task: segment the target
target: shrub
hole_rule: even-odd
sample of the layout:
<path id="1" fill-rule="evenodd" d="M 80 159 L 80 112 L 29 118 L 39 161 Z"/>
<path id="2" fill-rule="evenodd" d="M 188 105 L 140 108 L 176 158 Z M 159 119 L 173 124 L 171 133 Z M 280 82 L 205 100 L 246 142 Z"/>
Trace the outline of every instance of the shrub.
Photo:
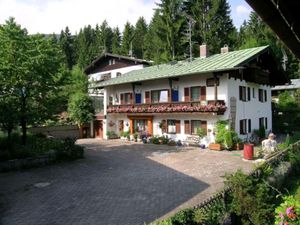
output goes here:
<path id="1" fill-rule="evenodd" d="M 276 218 L 275 223 L 277 225 L 279 224 L 298 225 L 300 224 L 300 202 L 295 199 L 295 197 L 291 196 L 286 196 L 288 197 L 284 197 L 284 202 L 279 205 L 275 210 L 275 214 Z"/>
<path id="2" fill-rule="evenodd" d="M 261 176 L 257 178 L 252 176 L 249 176 L 245 174 L 240 170 L 233 174 L 224 176 L 226 177 L 225 185 L 232 188 L 230 206 L 230 210 L 241 218 L 240 224 L 246 225 L 255 224 L 270 224 L 270 221 L 273 221 L 273 210 L 274 206 L 273 204 L 275 197 L 270 188 L 263 180 L 268 173 L 266 170 L 262 172 Z"/>
<path id="3" fill-rule="evenodd" d="M 155 136 L 150 139 L 150 143 L 155 144 L 160 144 L 159 139 L 159 138 Z"/>
<path id="4" fill-rule="evenodd" d="M 171 218 L 172 225 L 194 225 L 198 224 L 194 221 L 194 211 L 191 209 L 186 209 L 177 213 L 172 217 Z"/>
<path id="5" fill-rule="evenodd" d="M 161 135 L 163 136 L 159 137 L 159 141 L 160 140 L 162 144 L 168 144 L 169 143 L 169 139 L 168 136 Z"/>
<path id="6" fill-rule="evenodd" d="M 109 140 L 110 139 L 117 138 L 118 137 L 116 133 L 113 131 L 107 131 L 106 134 Z"/>

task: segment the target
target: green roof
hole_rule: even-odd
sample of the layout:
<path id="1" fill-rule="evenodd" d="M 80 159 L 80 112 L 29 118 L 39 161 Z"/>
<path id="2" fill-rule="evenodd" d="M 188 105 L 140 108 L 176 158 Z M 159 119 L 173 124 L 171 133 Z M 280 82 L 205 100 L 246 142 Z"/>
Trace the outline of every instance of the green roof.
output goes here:
<path id="1" fill-rule="evenodd" d="M 197 58 L 190 62 L 184 61 L 180 61 L 176 63 L 163 64 L 151 66 L 146 68 L 129 72 L 119 77 L 97 83 L 94 87 L 101 87 L 128 83 L 159 79 L 182 76 L 187 75 L 208 73 L 211 72 L 223 71 L 237 69 L 241 67 L 255 57 L 268 49 L 268 46 L 263 46 L 261 47 L 251 48 L 242 50 L 234 51 L 226 53 L 218 54 L 213 55 L 206 58 Z"/>

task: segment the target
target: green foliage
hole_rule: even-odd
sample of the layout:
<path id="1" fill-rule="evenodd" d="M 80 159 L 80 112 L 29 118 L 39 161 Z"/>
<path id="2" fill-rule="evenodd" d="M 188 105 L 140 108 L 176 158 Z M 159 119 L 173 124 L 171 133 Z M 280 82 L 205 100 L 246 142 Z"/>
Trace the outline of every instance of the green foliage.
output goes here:
<path id="1" fill-rule="evenodd" d="M 117 27 L 113 29 L 112 45 L 112 53 L 115 54 L 120 54 L 121 48 L 120 50 L 121 46 L 121 35 L 118 27 Z"/>
<path id="2" fill-rule="evenodd" d="M 288 160 L 291 164 L 293 169 L 295 172 L 295 173 L 300 174 L 300 150 L 299 148 L 296 150 L 290 150 L 288 153 Z"/>
<path id="3" fill-rule="evenodd" d="M 68 26 L 64 29 L 66 30 L 62 30 L 59 39 L 59 43 L 65 57 L 66 65 L 70 71 L 75 64 L 75 50 L 73 47 L 74 42 L 74 38 L 72 36 L 68 27 Z"/>
<path id="4" fill-rule="evenodd" d="M 233 145 L 234 144 L 235 144 L 239 141 L 237 133 L 233 130 L 232 129 L 228 129 L 228 123 L 227 121 L 219 120 L 216 125 L 216 140 L 215 138 L 216 143 L 220 144 L 226 148 L 227 149 L 231 149 Z"/>
<path id="5" fill-rule="evenodd" d="M 116 133 L 113 131 L 107 131 L 106 134 L 108 138 L 109 139 L 113 139 L 118 137 Z"/>
<path id="6" fill-rule="evenodd" d="M 125 138 L 130 139 L 130 131 L 121 131 L 120 136 L 123 137 L 127 137 Z"/>
<path id="7" fill-rule="evenodd" d="M 18 134 L 13 134 L 13 138 L 14 142 L 12 144 L 11 149 L 8 149 L 7 139 L 3 138 L 0 138 L 0 159 L 3 161 L 13 159 L 17 159 L 29 157 L 34 157 L 54 153 L 57 161 L 66 160 L 71 160 L 83 157 L 84 152 L 82 147 L 75 144 L 75 140 L 68 138 L 64 140 L 54 139 L 49 139 L 42 135 L 29 135 L 26 145 L 22 145 L 20 137 Z"/>
<path id="8" fill-rule="evenodd" d="M 284 202 L 281 203 L 275 210 L 275 212 L 276 220 L 274 224 L 278 225 L 279 224 L 298 225 L 300 224 L 300 201 L 295 198 L 296 197 L 291 196 L 288 196 L 284 197 Z"/>
<path id="9" fill-rule="evenodd" d="M 171 218 L 172 225 L 196 225 L 196 222 L 194 220 L 194 211 L 191 209 L 186 209 L 177 213 L 172 217 Z"/>
<path id="10" fill-rule="evenodd" d="M 259 178 L 251 176 L 251 177 L 245 174 L 240 170 L 234 174 L 228 175 L 227 173 L 226 178 L 225 185 L 232 188 L 231 197 L 232 199 L 230 205 L 231 211 L 233 212 L 241 218 L 241 224 L 269 224 L 273 219 L 273 204 L 274 198 L 269 187 L 263 180 L 263 176 L 259 177 Z"/>
<path id="11" fill-rule="evenodd" d="M 37 123 L 52 116 L 53 112 L 57 106 L 56 100 L 62 87 L 64 65 L 63 64 L 63 56 L 59 46 L 53 38 L 46 38 L 41 35 L 28 35 L 26 30 L 17 25 L 13 18 L 10 18 L 4 25 L 0 26 L 0 76 L 1 96 L 4 102 L 8 102 L 7 98 L 12 101 L 12 106 L 18 109 L 10 109 L 11 112 L 15 110 L 17 114 L 18 120 L 22 127 L 23 142 L 25 145 L 27 134 L 27 127 L 28 123 L 32 124 Z"/>
<path id="12" fill-rule="evenodd" d="M 145 17 L 140 17 L 136 23 L 134 31 L 133 44 L 132 42 L 133 48 L 133 53 L 136 58 L 140 58 L 143 59 L 144 57 L 144 53 L 146 49 L 145 44 L 145 38 L 148 31 L 147 23 L 146 22 L 144 18 Z"/>
<path id="13" fill-rule="evenodd" d="M 160 142 L 163 144 L 168 144 L 169 143 L 169 139 L 168 136 L 163 135 L 159 137 Z"/>
<path id="14" fill-rule="evenodd" d="M 137 140 L 139 135 L 139 134 L 140 133 L 136 132 L 133 134 L 134 140 Z"/>
<path id="15" fill-rule="evenodd" d="M 199 137 L 199 138 L 203 138 L 206 134 L 206 133 L 205 129 L 201 128 L 197 128 L 197 131 L 196 132 Z"/>
<path id="16" fill-rule="evenodd" d="M 262 126 L 257 130 L 253 130 L 254 134 L 258 136 L 258 137 L 262 139 L 262 138 L 266 138 L 266 131 L 264 126 Z"/>
<path id="17" fill-rule="evenodd" d="M 298 109 L 299 107 L 295 99 L 289 92 L 285 91 L 285 92 L 280 93 L 278 97 L 278 102 L 279 110 L 286 111 L 294 111 Z"/>
<path id="18" fill-rule="evenodd" d="M 128 21 L 125 25 L 122 37 L 121 50 L 121 54 L 126 56 L 130 54 L 129 53 L 131 49 L 133 43 L 132 43 L 134 36 L 134 28 Z"/>
<path id="19" fill-rule="evenodd" d="M 80 127 L 89 122 L 93 119 L 94 115 L 94 110 L 92 101 L 88 95 L 80 92 L 78 92 L 71 96 L 71 97 L 68 104 L 68 111 L 70 119 L 72 120 Z"/>
<path id="20" fill-rule="evenodd" d="M 150 139 L 150 143 L 155 144 L 160 144 L 159 139 L 157 136 L 155 136 Z"/>

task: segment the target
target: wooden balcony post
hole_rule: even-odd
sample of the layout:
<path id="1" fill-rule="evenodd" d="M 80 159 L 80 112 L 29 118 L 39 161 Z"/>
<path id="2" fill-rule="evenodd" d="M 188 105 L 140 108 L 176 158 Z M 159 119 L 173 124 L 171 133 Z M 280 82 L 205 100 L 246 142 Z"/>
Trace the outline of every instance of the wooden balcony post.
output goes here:
<path id="1" fill-rule="evenodd" d="M 130 119 L 130 134 L 133 134 L 134 132 L 134 126 L 133 119 Z"/>

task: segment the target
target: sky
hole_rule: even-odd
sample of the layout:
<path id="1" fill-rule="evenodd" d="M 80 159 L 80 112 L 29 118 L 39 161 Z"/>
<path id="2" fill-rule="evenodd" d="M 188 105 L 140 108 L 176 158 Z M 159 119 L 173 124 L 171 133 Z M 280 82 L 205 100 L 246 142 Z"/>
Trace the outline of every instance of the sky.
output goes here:
<path id="1" fill-rule="evenodd" d="M 68 26 L 72 34 L 76 34 L 80 29 L 89 24 L 93 26 L 100 24 L 106 19 L 110 27 L 118 27 L 123 31 L 124 25 L 128 20 L 131 24 L 135 24 L 138 18 L 142 16 L 146 19 L 147 23 L 149 23 L 153 14 L 153 9 L 157 7 L 155 3 L 160 0 L 0 0 L 0 24 L 3 24 L 10 17 L 14 17 L 17 23 L 27 30 L 30 34 L 39 33 L 49 34 L 54 33 L 58 33 L 67 26 Z M 228 0 L 231 7 L 231 15 L 234 24 L 238 29 L 243 21 L 248 19 L 251 8 L 244 0 Z"/>

